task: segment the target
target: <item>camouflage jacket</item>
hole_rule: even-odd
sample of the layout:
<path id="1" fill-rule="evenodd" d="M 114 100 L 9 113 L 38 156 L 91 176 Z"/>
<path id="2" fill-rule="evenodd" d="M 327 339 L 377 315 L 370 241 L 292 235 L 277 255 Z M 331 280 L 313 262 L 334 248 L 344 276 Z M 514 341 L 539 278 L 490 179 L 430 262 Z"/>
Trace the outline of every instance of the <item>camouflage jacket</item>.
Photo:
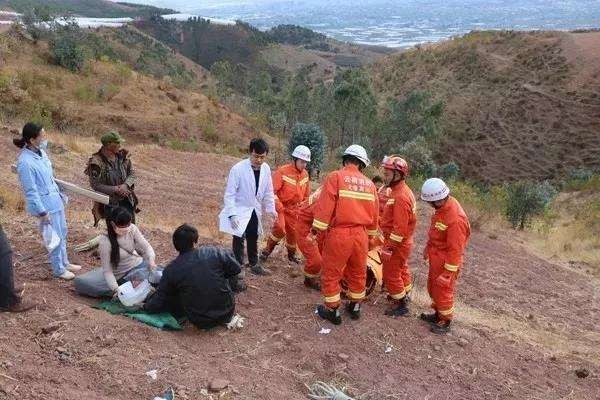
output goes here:
<path id="1" fill-rule="evenodd" d="M 127 199 L 133 211 L 138 212 L 138 199 L 134 192 L 135 187 L 136 177 L 128 151 L 123 148 L 117 155 L 114 161 L 110 160 L 101 153 L 101 150 L 93 154 L 89 159 L 84 173 L 89 176 L 90 185 L 93 190 L 109 195 L 110 201 L 110 205 L 117 205 Z M 105 217 L 104 208 L 101 204 L 95 202 L 93 212 L 97 224 L 98 219 Z M 125 198 L 118 195 L 116 192 L 117 187 L 124 184 L 130 189 L 130 195 Z"/>

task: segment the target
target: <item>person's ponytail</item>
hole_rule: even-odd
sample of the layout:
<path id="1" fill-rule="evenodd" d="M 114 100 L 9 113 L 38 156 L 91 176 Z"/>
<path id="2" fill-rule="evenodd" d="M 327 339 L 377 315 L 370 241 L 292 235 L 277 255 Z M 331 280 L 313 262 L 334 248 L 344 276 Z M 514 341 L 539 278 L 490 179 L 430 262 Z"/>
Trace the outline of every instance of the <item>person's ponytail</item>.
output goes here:
<path id="1" fill-rule="evenodd" d="M 36 138 L 42 133 L 43 127 L 37 124 L 29 122 L 23 128 L 22 133 L 22 137 L 13 139 L 13 144 L 18 147 L 21 148 L 25 147 L 31 140 Z"/>
<path id="2" fill-rule="evenodd" d="M 13 143 L 16 147 L 21 148 L 25 147 L 26 143 L 26 141 L 22 136 L 21 138 L 17 138 L 13 139 Z"/>

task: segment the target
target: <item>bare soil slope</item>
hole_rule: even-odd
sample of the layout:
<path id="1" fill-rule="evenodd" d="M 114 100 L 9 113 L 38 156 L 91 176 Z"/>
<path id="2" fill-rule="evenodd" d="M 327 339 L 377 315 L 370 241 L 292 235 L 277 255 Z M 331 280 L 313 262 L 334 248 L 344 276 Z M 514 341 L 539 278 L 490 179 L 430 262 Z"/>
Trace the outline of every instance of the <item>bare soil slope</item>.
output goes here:
<path id="1" fill-rule="evenodd" d="M 600 32 L 576 33 L 546 32 L 523 33 L 515 32 L 476 32 L 454 40 L 392 56 L 378 63 L 373 69 L 377 88 L 383 92 L 400 98 L 415 90 L 425 90 L 446 101 L 445 132 L 437 157 L 441 161 L 453 160 L 458 163 L 466 176 L 482 181 L 495 182 L 524 178 L 544 179 L 563 176 L 575 168 L 600 169 L 600 81 L 598 55 Z"/>
<path id="2" fill-rule="evenodd" d="M 416 315 L 427 308 L 425 269 L 418 256 L 422 251 L 429 211 L 422 205 L 415 248 L 411 263 L 417 284 L 410 317 L 393 320 L 384 316 L 385 298 L 376 295 L 367 302 L 362 320 L 355 322 L 346 317 L 342 325 L 336 328 L 315 318 L 313 311 L 321 296 L 302 287 L 299 269 L 288 266 L 279 253 L 267 264 L 276 271 L 272 277 L 248 277 L 249 289 L 238 297 L 238 312 L 247 318 L 247 327 L 237 333 L 220 328 L 205 333 L 188 326 L 181 332 L 165 332 L 91 308 L 96 301 L 76 296 L 70 284 L 51 279 L 31 218 L 12 209 L 18 206 L 18 186 L 9 169 L 17 154 L 7 130 L 0 131 L 0 183 L 5 205 L 0 211 L 15 251 L 17 281 L 26 283 L 26 296 L 40 302 L 38 309 L 22 315 L 0 314 L 0 398 L 37 399 L 148 399 L 173 386 L 179 399 L 306 399 L 306 385 L 319 379 L 345 386 L 357 399 L 596 399 L 600 390 L 600 336 L 598 329 L 600 281 L 591 275 L 549 263 L 529 254 L 509 237 L 494 239 L 475 231 L 468 250 L 466 265 L 458 289 L 458 315 L 453 333 L 445 337 L 432 336 Z M 139 193 L 143 210 L 139 223 L 164 263 L 174 256 L 169 231 L 184 220 L 202 228 L 203 240 L 229 244 L 229 239 L 216 234 L 216 221 L 226 174 L 235 159 L 216 155 L 183 153 L 147 145 L 135 145 L 130 148 L 140 176 Z M 54 135 L 55 152 L 52 156 L 58 176 L 84 184 L 82 172 L 86 156 L 97 146 L 89 139 L 69 140 L 66 136 Z M 86 240 L 97 233 L 91 228 L 90 203 L 73 196 L 69 211 L 70 245 Z M 209 382 L 217 376 L 229 381 L 229 389 L 219 394 L 203 394 Z M 93 254 L 73 255 L 72 260 L 84 264 L 84 272 L 99 264 Z M 41 330 L 56 321 L 61 328 L 45 335 Z M 158 380 L 152 381 L 144 373 L 158 368 Z M 318 334 L 321 327 L 333 328 L 330 334 Z"/>

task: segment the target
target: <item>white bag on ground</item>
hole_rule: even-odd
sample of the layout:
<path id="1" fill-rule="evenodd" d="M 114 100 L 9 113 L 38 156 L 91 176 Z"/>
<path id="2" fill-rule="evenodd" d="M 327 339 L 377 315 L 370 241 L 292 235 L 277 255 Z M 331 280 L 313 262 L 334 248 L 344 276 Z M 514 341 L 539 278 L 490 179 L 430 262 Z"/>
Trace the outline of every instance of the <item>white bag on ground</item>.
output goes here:
<path id="1" fill-rule="evenodd" d="M 42 233 L 43 243 L 49 253 L 53 251 L 59 246 L 60 242 L 60 238 L 56 231 L 53 228 L 51 224 L 47 223 L 43 223 L 40 228 Z"/>
<path id="2" fill-rule="evenodd" d="M 128 307 L 132 307 L 141 304 L 147 297 L 151 291 L 151 286 L 148 280 L 143 280 L 137 287 L 133 287 L 132 281 L 127 281 L 118 288 L 117 294 L 119 299 L 124 306 Z"/>

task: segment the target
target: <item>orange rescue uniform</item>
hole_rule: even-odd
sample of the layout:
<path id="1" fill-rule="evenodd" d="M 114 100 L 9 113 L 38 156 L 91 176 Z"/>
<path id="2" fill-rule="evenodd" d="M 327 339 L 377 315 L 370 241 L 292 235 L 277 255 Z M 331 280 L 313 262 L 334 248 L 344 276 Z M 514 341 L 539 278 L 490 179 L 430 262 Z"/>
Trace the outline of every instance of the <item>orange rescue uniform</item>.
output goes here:
<path id="1" fill-rule="evenodd" d="M 413 244 L 413 235 L 416 225 L 416 201 L 413 193 L 403 179 L 390 187 L 391 191 L 385 206 L 381 222 L 381 227 L 385 240 L 383 248 L 384 252 L 388 254 L 387 258 L 383 256 L 383 283 L 389 295 L 392 300 L 401 300 L 412 290 L 412 281 L 408 261 Z"/>
<path id="2" fill-rule="evenodd" d="M 276 199 L 276 209 L 278 213 L 278 217 L 275 223 L 268 239 L 266 252 L 270 254 L 278 243 L 285 238 L 286 240 L 286 245 L 289 254 L 295 254 L 297 241 L 295 224 L 298 205 L 302 202 L 308 199 L 310 192 L 309 176 L 306 170 L 300 171 L 295 167 L 294 162 L 280 167 L 273 173 L 273 188 Z"/>
<path id="3" fill-rule="evenodd" d="M 431 225 L 428 235 L 428 240 L 424 255 L 429 261 L 428 291 L 432 301 L 432 307 L 437 313 L 440 321 L 449 321 L 453 319 L 454 305 L 454 291 L 457 278 L 462 268 L 465 249 L 470 235 L 470 226 L 466 214 L 457 200 L 450 196 L 442 207 L 436 210 L 431 220 Z"/>
<path id="4" fill-rule="evenodd" d="M 324 241 L 322 257 L 323 266 L 321 274 L 321 290 L 324 297 L 325 305 L 330 308 L 336 308 L 340 305 L 341 281 L 345 278 L 348 288 L 347 295 L 350 300 L 356 302 L 361 301 L 365 296 L 366 270 L 369 241 L 369 236 L 376 236 L 378 232 L 378 200 L 377 191 L 372 181 L 363 175 L 355 165 L 350 164 L 328 175 L 324 182 L 322 191 L 315 205 L 314 214 L 313 229 L 326 233 Z"/>
<path id="5" fill-rule="evenodd" d="M 391 194 L 391 189 L 388 185 L 384 185 L 378 190 L 379 208 L 379 215 L 381 219 L 383 217 L 383 213 L 388 200 Z"/>
<path id="6" fill-rule="evenodd" d="M 303 270 L 305 277 L 310 278 L 315 278 L 320 275 L 322 267 L 322 258 L 321 253 L 325 232 L 320 232 L 315 238 L 311 233 L 312 226 L 314 218 L 314 210 L 316 202 L 323 188 L 319 187 L 314 193 L 309 196 L 308 200 L 300 204 L 297 212 L 296 229 L 298 246 L 305 259 L 304 269 Z"/>

